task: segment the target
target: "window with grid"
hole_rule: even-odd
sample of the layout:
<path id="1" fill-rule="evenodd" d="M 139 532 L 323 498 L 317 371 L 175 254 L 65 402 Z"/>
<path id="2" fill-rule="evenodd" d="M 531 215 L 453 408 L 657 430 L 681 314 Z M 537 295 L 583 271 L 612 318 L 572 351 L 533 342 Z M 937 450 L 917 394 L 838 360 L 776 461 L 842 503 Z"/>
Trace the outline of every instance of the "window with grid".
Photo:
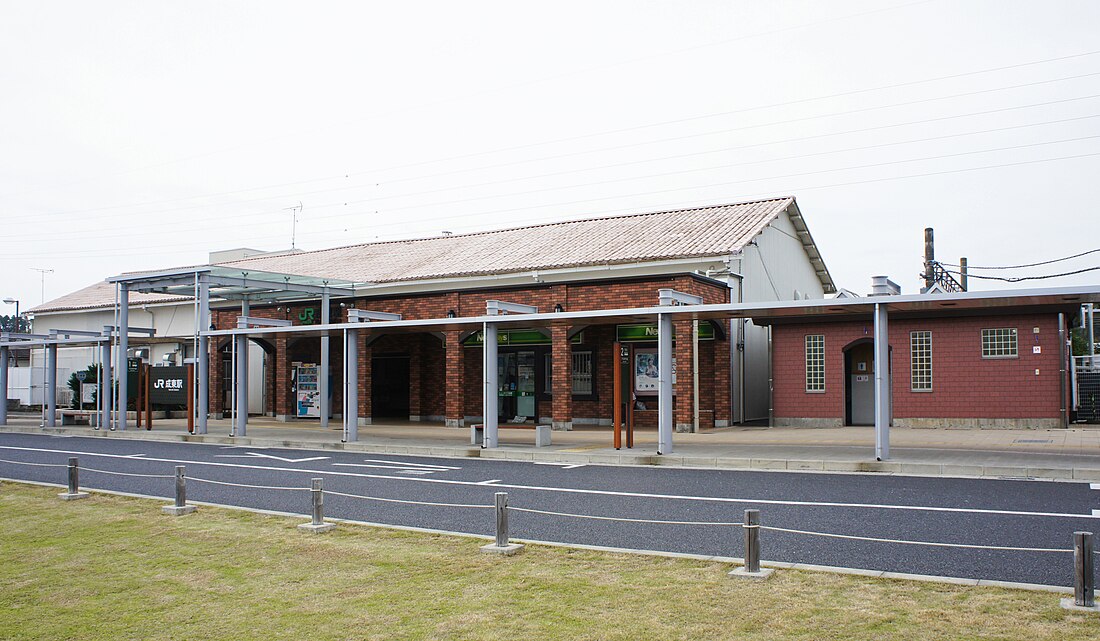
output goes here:
<path id="1" fill-rule="evenodd" d="M 594 393 L 593 388 L 593 366 L 592 352 L 574 352 L 572 355 L 572 393 L 575 395 L 591 395 Z"/>
<path id="2" fill-rule="evenodd" d="M 1017 333 L 1017 328 L 996 328 L 994 329 L 982 329 L 982 358 L 1006 358 L 1018 356 Z"/>
<path id="3" fill-rule="evenodd" d="M 825 335 L 806 335 L 805 341 L 806 392 L 825 392 Z"/>
<path id="4" fill-rule="evenodd" d="M 911 361 L 911 391 L 932 391 L 932 331 L 914 331 L 910 333 Z"/>

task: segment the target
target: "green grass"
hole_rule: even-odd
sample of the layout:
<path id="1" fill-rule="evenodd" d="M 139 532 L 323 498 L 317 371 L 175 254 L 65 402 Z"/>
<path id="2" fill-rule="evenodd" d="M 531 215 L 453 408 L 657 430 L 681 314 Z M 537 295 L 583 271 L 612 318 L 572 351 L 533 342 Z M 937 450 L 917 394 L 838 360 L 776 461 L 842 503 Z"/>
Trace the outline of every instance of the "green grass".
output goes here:
<path id="1" fill-rule="evenodd" d="M 297 520 L 208 507 L 184 518 L 162 515 L 155 501 L 98 495 L 84 501 L 60 502 L 56 489 L 5 483 L 0 490 L 0 639 L 43 639 L 627 639 L 639 641 L 662 639 L 1100 639 L 1100 617 L 1062 611 L 1056 594 L 782 571 L 763 583 L 727 578 L 724 564 L 532 546 L 515 558 L 479 554 L 477 540 L 344 525 L 328 535 L 312 536 L 296 531 Z"/>

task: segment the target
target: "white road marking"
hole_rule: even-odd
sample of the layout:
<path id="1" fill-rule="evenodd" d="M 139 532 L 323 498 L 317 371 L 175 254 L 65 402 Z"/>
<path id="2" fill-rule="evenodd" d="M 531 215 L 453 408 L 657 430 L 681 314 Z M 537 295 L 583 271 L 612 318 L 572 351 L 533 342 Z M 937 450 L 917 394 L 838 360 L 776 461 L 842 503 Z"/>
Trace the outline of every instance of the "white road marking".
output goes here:
<path id="1" fill-rule="evenodd" d="M 266 458 L 291 463 L 296 463 L 321 460 L 326 460 L 330 458 L 326 456 L 299 458 L 299 459 L 289 458 L 249 451 L 242 455 L 215 455 L 215 457 L 224 458 Z"/>
<path id="2" fill-rule="evenodd" d="M 146 456 L 145 454 L 141 453 L 137 454 L 134 454 L 125 456 L 125 458 L 129 458 L 133 459 L 140 458 Z"/>
<path id="3" fill-rule="evenodd" d="M 1095 490 L 1100 490 L 1100 483 L 1091 483 L 1090 485 L 1090 489 Z"/>
<path id="4" fill-rule="evenodd" d="M 386 460 L 364 459 L 365 462 L 370 463 L 380 463 L 390 465 L 394 465 L 402 467 L 416 467 L 447 470 L 457 470 L 461 469 L 460 467 L 446 466 L 430 464 L 425 464 L 402 461 Z"/>
<path id="5" fill-rule="evenodd" d="M 449 469 L 434 469 L 412 468 L 396 465 L 357 464 L 355 463 L 331 463 L 335 467 L 346 467 L 369 468 L 395 470 L 407 473 L 429 474 L 437 472 L 445 472 Z M 459 469 L 457 468 L 449 468 L 452 469 Z"/>
<path id="6" fill-rule="evenodd" d="M 571 464 L 573 465 L 569 465 L 563 466 L 562 470 L 563 469 L 573 469 L 585 467 L 585 464 Z"/>
<path id="7" fill-rule="evenodd" d="M 678 495 L 557 487 L 533 486 L 513 484 L 499 484 L 499 479 L 477 482 L 432 478 L 407 477 L 376 474 L 368 474 L 327 470 L 291 468 L 166 458 L 145 458 L 141 460 L 179 464 L 289 472 L 378 479 L 465 486 L 490 486 L 508 489 L 625 497 L 725 503 L 853 508 L 911 511 L 1047 517 L 1082 519 L 1100 518 L 1100 510 L 1095 510 L 1090 514 L 947 507 L 807 501 Z M 91 452 L 8 446 L 0 446 L 0 450 L 26 451 L 112 458 L 127 458 L 123 455 Z"/>
<path id="8" fill-rule="evenodd" d="M 559 467 L 562 469 L 573 469 L 583 467 L 586 465 L 584 464 L 567 464 L 559 462 L 529 461 L 535 465 L 552 466 Z"/>

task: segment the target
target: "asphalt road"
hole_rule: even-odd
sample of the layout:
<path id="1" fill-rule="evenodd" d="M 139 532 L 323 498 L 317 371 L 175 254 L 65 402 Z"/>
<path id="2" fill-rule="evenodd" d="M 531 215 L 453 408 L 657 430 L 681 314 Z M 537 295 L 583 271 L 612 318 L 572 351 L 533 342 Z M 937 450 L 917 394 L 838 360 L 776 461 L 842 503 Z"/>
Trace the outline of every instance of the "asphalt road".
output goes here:
<path id="1" fill-rule="evenodd" d="M 270 449 L 183 443 L 0 433 L 0 460 L 64 465 L 70 456 L 80 457 L 82 487 L 173 497 L 174 480 L 103 474 L 92 469 L 147 475 L 174 475 L 174 465 L 187 465 L 189 500 L 306 514 L 311 510 L 309 492 L 246 488 L 203 483 L 199 479 L 251 485 L 308 488 L 310 478 L 323 477 L 325 490 L 378 497 L 428 502 L 492 505 L 495 492 L 507 491 L 510 506 L 578 514 L 675 521 L 740 522 L 746 508 L 760 509 L 763 525 L 829 533 L 921 541 L 1016 547 L 1071 549 L 1073 531 L 1100 531 L 1100 484 L 1013 480 L 995 480 L 552 464 L 460 458 L 455 459 L 308 450 Z M 1072 554 L 934 547 L 817 537 L 784 532 L 762 531 L 762 559 L 931 575 L 1072 586 Z M 512 538 L 725 556 L 743 556 L 742 528 L 716 525 L 677 525 L 608 521 L 516 512 L 509 514 Z M 364 500 L 326 495 L 326 516 L 492 536 L 495 518 L 491 509 L 427 506 Z M 67 474 L 63 468 L 21 465 L 0 461 L 0 477 L 63 484 Z"/>

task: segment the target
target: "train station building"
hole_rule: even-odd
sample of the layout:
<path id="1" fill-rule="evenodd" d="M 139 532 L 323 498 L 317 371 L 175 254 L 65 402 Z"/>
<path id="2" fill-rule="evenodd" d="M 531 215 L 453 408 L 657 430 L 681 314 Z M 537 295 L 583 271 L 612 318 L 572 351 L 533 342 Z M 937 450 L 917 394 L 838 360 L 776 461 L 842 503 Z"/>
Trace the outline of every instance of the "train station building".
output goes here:
<path id="1" fill-rule="evenodd" d="M 1066 324 L 1083 302 L 1100 302 L 1100 287 L 904 296 L 888 291 L 833 297 L 837 290 L 794 198 L 781 199 L 582 220 L 471 234 L 354 245 L 323 250 L 230 256 L 205 266 L 115 276 L 34 309 L 34 334 L 46 353 L 60 331 L 103 333 L 68 345 L 79 360 L 81 346 L 160 364 L 195 363 L 196 429 L 205 431 L 206 416 L 233 416 L 238 435 L 245 431 L 249 414 L 324 426 L 343 424 L 345 438 L 355 438 L 358 427 L 387 422 L 484 425 L 486 444 L 494 446 L 497 427 L 544 424 L 560 431 L 582 426 L 609 429 L 625 415 L 638 429 L 659 428 L 664 451 L 671 451 L 671 432 L 706 430 L 751 422 L 795 426 L 875 425 L 888 440 L 888 426 L 1054 427 L 1068 424 L 1072 403 Z M 131 348 L 130 328 L 137 326 L 153 334 Z"/>

